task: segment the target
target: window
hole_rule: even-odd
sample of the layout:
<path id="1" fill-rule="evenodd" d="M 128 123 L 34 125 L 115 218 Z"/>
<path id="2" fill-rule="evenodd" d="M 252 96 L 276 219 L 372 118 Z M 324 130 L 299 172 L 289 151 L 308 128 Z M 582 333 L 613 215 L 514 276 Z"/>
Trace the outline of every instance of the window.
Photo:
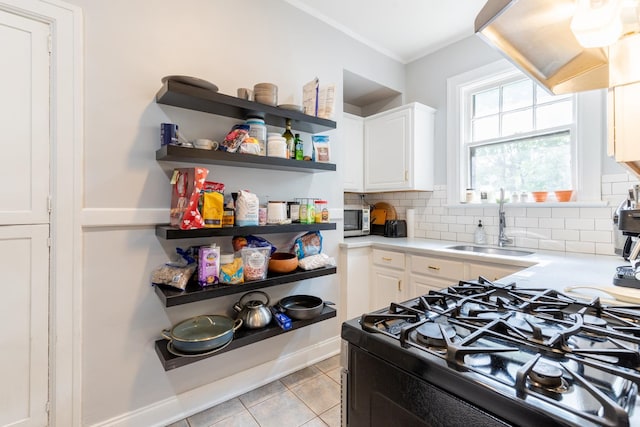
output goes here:
<path id="1" fill-rule="evenodd" d="M 604 91 L 595 91 L 580 94 L 552 95 L 527 76 L 505 61 L 500 62 L 448 79 L 447 139 L 448 149 L 448 183 L 449 203 L 457 203 L 464 198 L 464 191 L 468 188 L 496 194 L 503 187 L 507 193 L 546 190 L 576 190 L 578 200 L 600 200 L 600 161 L 604 143 Z"/>
<path id="2" fill-rule="evenodd" d="M 466 115 L 464 115 L 465 137 L 462 142 L 468 172 L 466 182 L 468 188 L 492 192 L 502 187 L 511 192 L 563 189 L 570 190 L 574 188 L 574 176 L 572 164 L 572 137 L 575 133 L 574 95 L 552 96 L 526 76 L 517 73 L 514 77 L 506 78 L 481 86 L 473 84 L 463 89 Z"/>

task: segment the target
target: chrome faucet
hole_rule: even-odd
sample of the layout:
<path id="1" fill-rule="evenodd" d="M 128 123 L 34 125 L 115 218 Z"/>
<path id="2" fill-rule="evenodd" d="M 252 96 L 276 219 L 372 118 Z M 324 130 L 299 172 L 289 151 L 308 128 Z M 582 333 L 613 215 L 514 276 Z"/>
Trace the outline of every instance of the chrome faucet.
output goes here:
<path id="1" fill-rule="evenodd" d="M 505 233 L 504 229 L 506 228 L 506 224 L 504 208 L 504 189 L 502 188 L 500 189 L 499 212 L 499 225 L 498 246 L 503 247 L 509 245 L 513 243 L 513 239 L 509 238 Z"/>

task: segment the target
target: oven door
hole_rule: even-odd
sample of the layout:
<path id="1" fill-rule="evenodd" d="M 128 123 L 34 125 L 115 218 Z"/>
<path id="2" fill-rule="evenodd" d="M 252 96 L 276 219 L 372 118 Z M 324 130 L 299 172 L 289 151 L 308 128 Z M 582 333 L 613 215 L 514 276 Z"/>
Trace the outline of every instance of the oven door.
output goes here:
<path id="1" fill-rule="evenodd" d="M 357 427 L 386 427 L 391 426 L 414 427 L 447 426 L 471 426 L 502 427 L 511 425 L 425 381 L 388 363 L 381 359 L 349 343 L 348 348 L 348 368 L 342 370 L 342 395 L 343 401 L 342 426 Z"/>

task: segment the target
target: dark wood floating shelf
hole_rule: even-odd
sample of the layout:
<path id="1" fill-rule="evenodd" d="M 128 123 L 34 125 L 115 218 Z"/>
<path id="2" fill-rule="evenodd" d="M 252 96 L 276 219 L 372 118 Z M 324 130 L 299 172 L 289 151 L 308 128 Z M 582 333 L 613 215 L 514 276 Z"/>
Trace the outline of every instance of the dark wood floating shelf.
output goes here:
<path id="1" fill-rule="evenodd" d="M 306 270 L 298 269 L 292 273 L 280 274 L 271 274 L 264 280 L 249 281 L 242 284 L 230 285 L 219 284 L 202 288 L 195 282 L 190 282 L 184 291 L 166 286 L 154 286 L 156 293 L 166 307 L 170 307 L 235 294 L 247 292 L 269 287 L 323 276 L 335 274 L 337 270 L 336 267 L 322 267 L 322 268 L 311 270 Z"/>
<path id="2" fill-rule="evenodd" d="M 177 368 L 242 347 L 291 331 L 299 329 L 331 318 L 336 316 L 336 310 L 330 307 L 325 306 L 322 312 L 318 317 L 307 320 L 292 320 L 292 328 L 288 331 L 284 331 L 276 324 L 274 320 L 266 328 L 252 330 L 241 328 L 235 333 L 234 337 L 228 346 L 215 353 L 197 357 L 191 357 L 177 356 L 169 352 L 167 348 L 168 340 L 162 339 L 155 342 L 155 349 L 165 370 L 168 371 Z"/>
<path id="3" fill-rule="evenodd" d="M 256 226 L 232 227 L 214 228 L 204 228 L 188 230 L 182 230 L 178 228 L 167 225 L 156 225 L 156 235 L 161 238 L 166 239 L 198 238 L 205 237 L 231 236 L 255 234 L 267 234 L 297 232 L 324 230 L 336 230 L 336 223 L 324 223 L 304 224 L 295 223 L 291 224 Z"/>
<path id="4" fill-rule="evenodd" d="M 227 166 L 242 167 L 312 173 L 317 172 L 332 171 L 336 170 L 336 164 L 296 160 L 247 154 L 231 153 L 223 151 L 211 150 L 184 147 L 169 145 L 165 145 L 156 151 L 156 160 L 211 164 Z"/>
<path id="5" fill-rule="evenodd" d="M 156 94 L 156 103 L 163 104 L 244 120 L 250 116 L 258 116 L 264 118 L 265 124 L 285 128 L 287 119 L 291 119 L 293 129 L 313 134 L 331 130 L 336 128 L 336 121 L 310 116 L 294 110 L 290 110 L 242 99 L 206 89 L 193 86 L 179 82 L 167 80 Z"/>

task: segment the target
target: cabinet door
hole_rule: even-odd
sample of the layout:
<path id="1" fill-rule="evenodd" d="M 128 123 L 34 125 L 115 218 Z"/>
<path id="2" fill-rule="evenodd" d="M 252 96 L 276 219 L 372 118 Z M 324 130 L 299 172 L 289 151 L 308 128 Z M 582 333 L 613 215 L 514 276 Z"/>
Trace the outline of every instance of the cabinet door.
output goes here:
<path id="1" fill-rule="evenodd" d="M 411 274 L 409 278 L 408 294 L 408 298 L 416 298 L 416 297 L 428 294 L 430 290 L 438 290 L 446 288 L 452 285 L 457 285 L 458 281 L 450 279 L 445 279 L 429 276 Z"/>
<path id="2" fill-rule="evenodd" d="M 467 263 L 467 274 L 466 278 L 470 280 L 476 280 L 480 275 L 491 281 L 497 280 L 521 270 L 524 267 L 519 267 L 503 265 L 489 264 Z"/>
<path id="3" fill-rule="evenodd" d="M 341 168 L 343 172 L 343 177 L 344 191 L 360 193 L 364 191 L 363 183 L 364 175 L 364 122 L 362 118 L 344 113 L 342 126 L 343 130 L 343 139 L 345 146 L 345 167 Z"/>
<path id="4" fill-rule="evenodd" d="M 403 302 L 406 298 L 406 293 L 404 289 L 404 271 L 397 270 L 374 266 L 372 267 L 371 288 L 371 305 L 373 310 L 377 310 L 388 306 L 392 302 Z"/>
<path id="5" fill-rule="evenodd" d="M 364 191 L 396 191 L 410 188 L 410 151 L 409 146 L 411 139 L 412 118 L 411 109 L 400 109 L 366 118 L 364 126 L 365 154 L 364 177 Z"/>
<path id="6" fill-rule="evenodd" d="M 340 255 L 341 295 L 341 301 L 340 322 L 360 316 L 373 310 L 370 305 L 370 281 L 371 249 L 368 247 L 361 248 L 341 249 Z"/>
<path id="7" fill-rule="evenodd" d="M 613 144 L 609 146 L 609 152 L 613 151 L 615 155 L 615 160 L 624 164 L 637 174 L 640 173 L 640 144 L 637 143 L 637 136 L 640 131 L 640 125 L 638 121 L 638 116 L 640 113 L 640 82 L 627 85 L 619 86 L 613 88 L 613 118 L 610 112 L 608 117 L 609 121 L 609 139 L 613 138 Z"/>

